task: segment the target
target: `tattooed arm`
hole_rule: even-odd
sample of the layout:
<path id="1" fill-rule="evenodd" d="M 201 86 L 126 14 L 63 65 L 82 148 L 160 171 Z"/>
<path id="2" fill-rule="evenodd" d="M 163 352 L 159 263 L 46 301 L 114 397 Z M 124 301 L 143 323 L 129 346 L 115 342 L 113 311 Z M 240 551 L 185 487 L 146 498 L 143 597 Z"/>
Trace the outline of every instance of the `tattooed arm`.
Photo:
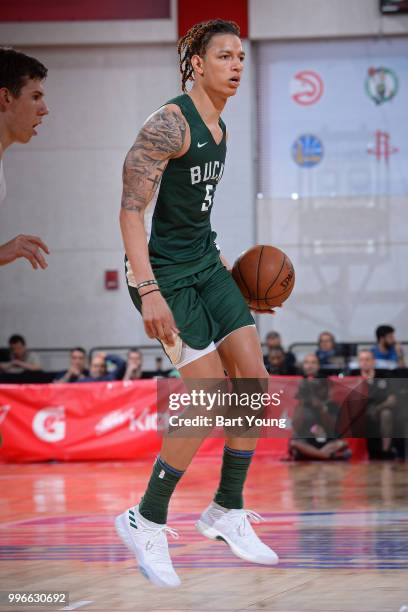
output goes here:
<path id="1" fill-rule="evenodd" d="M 123 169 L 123 189 L 120 216 L 120 223 L 125 250 L 137 283 L 154 278 L 149 259 L 147 239 L 144 227 L 144 211 L 154 195 L 169 159 L 181 156 L 188 149 L 190 136 L 188 132 L 188 126 L 179 108 L 175 105 L 167 105 L 154 113 L 145 123 L 126 157 Z M 160 292 L 153 292 L 142 299 L 142 312 L 146 333 L 151 338 L 156 337 L 170 344 L 174 344 L 174 334 L 178 333 L 172 314 Z M 141 297 L 156 286 L 146 286 L 140 290 Z"/>

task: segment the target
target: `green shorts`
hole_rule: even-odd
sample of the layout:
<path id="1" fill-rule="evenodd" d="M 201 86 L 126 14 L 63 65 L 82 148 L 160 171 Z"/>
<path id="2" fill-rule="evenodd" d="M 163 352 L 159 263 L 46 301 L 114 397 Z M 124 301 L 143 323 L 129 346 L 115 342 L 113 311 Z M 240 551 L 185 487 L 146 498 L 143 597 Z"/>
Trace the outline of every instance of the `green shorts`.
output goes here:
<path id="1" fill-rule="evenodd" d="M 159 284 L 160 290 L 171 310 L 183 342 L 194 349 L 204 349 L 212 342 L 216 343 L 235 330 L 255 323 L 247 305 L 238 287 L 230 274 L 220 261 L 204 270 L 172 282 L 170 277 Z M 129 293 L 136 308 L 141 312 L 141 301 L 137 289 L 128 284 Z"/>

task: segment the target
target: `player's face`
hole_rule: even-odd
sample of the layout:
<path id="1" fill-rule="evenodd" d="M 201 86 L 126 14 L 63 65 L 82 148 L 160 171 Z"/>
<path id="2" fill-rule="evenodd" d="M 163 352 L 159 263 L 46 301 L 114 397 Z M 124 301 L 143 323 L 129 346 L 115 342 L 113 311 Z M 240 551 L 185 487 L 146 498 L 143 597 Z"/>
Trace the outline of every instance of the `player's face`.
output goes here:
<path id="1" fill-rule="evenodd" d="M 202 76 L 205 83 L 205 87 L 218 93 L 229 97 L 235 95 L 239 86 L 244 64 L 245 55 L 240 38 L 232 34 L 217 34 L 210 39 L 204 58 L 202 58 Z"/>
<path id="2" fill-rule="evenodd" d="M 8 115 L 8 126 L 13 142 L 27 143 L 33 136 L 37 134 L 37 128 L 49 111 L 44 99 L 44 92 L 43 83 L 37 79 L 28 79 L 26 83 L 22 88 L 18 97 L 10 96 L 10 102 L 7 108 Z"/>

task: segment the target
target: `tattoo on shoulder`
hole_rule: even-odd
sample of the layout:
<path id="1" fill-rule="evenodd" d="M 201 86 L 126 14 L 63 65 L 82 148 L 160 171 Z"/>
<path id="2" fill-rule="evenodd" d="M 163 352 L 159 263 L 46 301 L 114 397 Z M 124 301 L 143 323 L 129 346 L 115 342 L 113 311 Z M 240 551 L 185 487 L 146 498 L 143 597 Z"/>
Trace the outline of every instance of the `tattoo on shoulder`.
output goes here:
<path id="1" fill-rule="evenodd" d="M 135 144 L 140 147 L 170 155 L 178 152 L 182 147 L 184 143 L 186 128 L 186 124 L 182 115 L 178 112 L 168 109 L 164 107 L 152 115 L 143 127 Z"/>
<path id="2" fill-rule="evenodd" d="M 160 183 L 162 175 L 170 157 L 181 149 L 184 143 L 186 130 L 186 122 L 180 113 L 164 107 L 152 115 L 144 125 L 138 135 L 134 144 L 128 153 L 123 167 L 123 182 L 122 207 L 127 210 L 141 213 L 151 200 Z"/>

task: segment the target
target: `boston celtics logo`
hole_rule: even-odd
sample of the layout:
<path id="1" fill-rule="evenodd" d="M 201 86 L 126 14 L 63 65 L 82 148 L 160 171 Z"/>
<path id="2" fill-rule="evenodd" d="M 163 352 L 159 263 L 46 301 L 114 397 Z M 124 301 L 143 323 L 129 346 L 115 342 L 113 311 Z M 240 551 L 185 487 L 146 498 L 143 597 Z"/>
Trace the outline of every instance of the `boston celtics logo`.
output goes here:
<path id="1" fill-rule="evenodd" d="M 383 67 L 376 67 L 378 68 L 370 67 L 367 76 L 365 83 L 365 88 L 368 95 L 375 103 L 379 105 L 389 101 L 397 94 L 398 88 L 398 78 L 396 74 L 393 70 Z"/>

